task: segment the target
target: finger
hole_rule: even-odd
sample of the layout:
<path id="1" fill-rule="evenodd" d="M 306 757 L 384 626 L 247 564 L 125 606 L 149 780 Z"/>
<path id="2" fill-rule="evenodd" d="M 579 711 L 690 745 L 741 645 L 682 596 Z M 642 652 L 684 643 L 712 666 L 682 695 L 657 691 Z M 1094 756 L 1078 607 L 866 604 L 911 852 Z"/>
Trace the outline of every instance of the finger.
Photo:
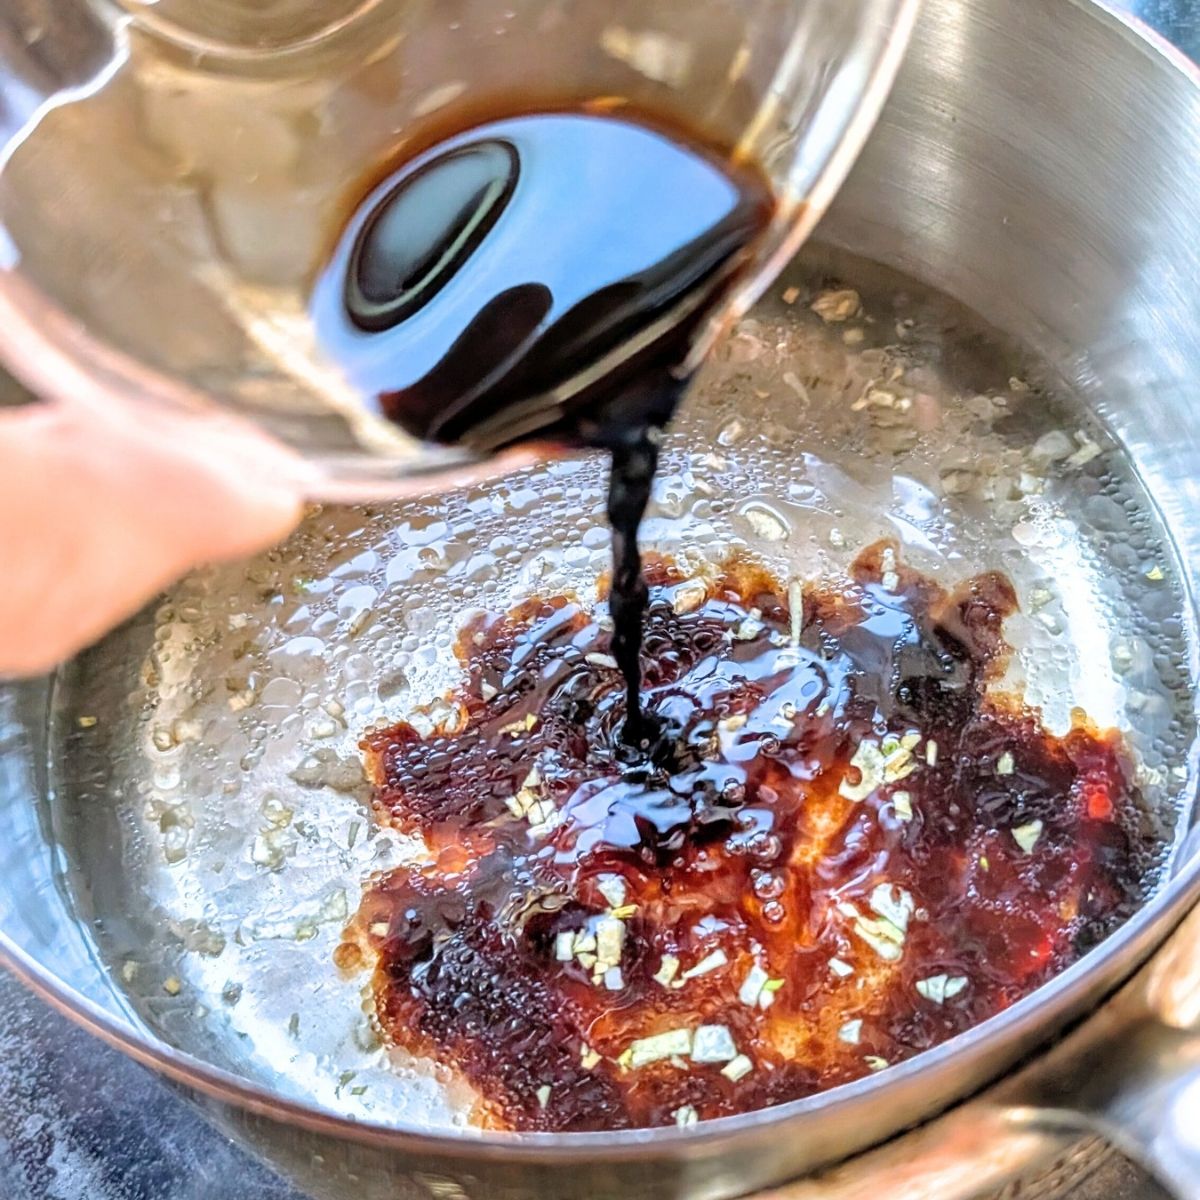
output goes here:
<path id="1" fill-rule="evenodd" d="M 226 423 L 158 413 L 141 422 L 124 413 L 94 414 L 85 422 L 77 411 L 42 406 L 0 415 L 0 560 L 7 582 L 0 596 L 0 674 L 37 672 L 81 648 L 146 602 L 177 575 L 200 563 L 246 555 L 283 537 L 301 515 L 301 494 L 293 461 L 264 439 L 250 436 Z"/>

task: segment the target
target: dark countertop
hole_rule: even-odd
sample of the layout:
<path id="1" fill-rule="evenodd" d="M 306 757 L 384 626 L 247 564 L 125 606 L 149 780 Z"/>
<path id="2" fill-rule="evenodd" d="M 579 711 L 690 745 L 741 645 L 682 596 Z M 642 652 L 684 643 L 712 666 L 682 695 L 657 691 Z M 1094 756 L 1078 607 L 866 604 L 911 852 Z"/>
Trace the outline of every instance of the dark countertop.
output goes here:
<path id="1" fill-rule="evenodd" d="M 145 1069 L 112 1051 L 25 992 L 16 982 L 0 972 L 0 1200 L 246 1200 L 305 1200 L 301 1195 L 208 1126 L 183 1098 Z M 1193 58 L 1200 59 L 1200 0 L 1129 0 L 1115 5 L 1129 9 L 1168 37 Z M 1086 1186 L 1087 1195 L 1112 1200 L 1160 1200 L 1162 1193 L 1121 1160 L 1115 1158 Z"/>
<path id="2" fill-rule="evenodd" d="M 1200 61 L 1200 2 L 1196 0 L 1115 0 L 1113 7 L 1126 9 L 1138 16 L 1164 35 L 1192 58 Z"/>

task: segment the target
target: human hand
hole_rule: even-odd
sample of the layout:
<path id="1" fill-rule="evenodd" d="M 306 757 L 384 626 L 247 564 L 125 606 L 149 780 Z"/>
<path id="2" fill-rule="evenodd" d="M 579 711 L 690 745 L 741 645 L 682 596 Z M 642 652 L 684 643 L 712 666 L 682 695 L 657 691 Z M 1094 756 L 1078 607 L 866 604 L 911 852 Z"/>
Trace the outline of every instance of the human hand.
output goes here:
<path id="1" fill-rule="evenodd" d="M 221 418 L 117 406 L 74 406 L 55 403 L 0 410 L 0 676 L 34 674 L 47 669 L 88 644 L 137 609 L 173 579 L 199 564 L 247 555 L 283 537 L 297 523 L 302 507 L 297 473 L 286 451 L 244 426 Z"/>

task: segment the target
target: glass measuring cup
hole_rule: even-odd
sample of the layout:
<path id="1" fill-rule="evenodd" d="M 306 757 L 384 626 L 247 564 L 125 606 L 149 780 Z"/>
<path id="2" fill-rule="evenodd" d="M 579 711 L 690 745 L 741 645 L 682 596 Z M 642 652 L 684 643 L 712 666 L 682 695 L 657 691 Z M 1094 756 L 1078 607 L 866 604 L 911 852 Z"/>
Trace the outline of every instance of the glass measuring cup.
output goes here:
<path id="1" fill-rule="evenodd" d="M 608 3 L 574 0 L 327 0 L 318 6 L 299 0 L 64 0 L 47 23 L 40 5 L 34 39 L 17 3 L 2 44 L 8 106 L 0 173 L 0 358 L 40 394 L 76 404 L 153 402 L 247 418 L 298 452 L 312 493 L 331 500 L 393 494 L 436 486 L 442 476 L 479 471 L 465 451 L 418 442 L 377 416 L 320 350 L 308 315 L 308 297 L 354 180 L 447 106 L 541 97 L 560 105 L 611 96 L 679 120 L 763 169 L 779 197 L 776 215 L 737 284 L 694 338 L 691 365 L 758 296 L 821 217 L 873 123 L 906 45 L 918 0 L 621 0 Z"/>

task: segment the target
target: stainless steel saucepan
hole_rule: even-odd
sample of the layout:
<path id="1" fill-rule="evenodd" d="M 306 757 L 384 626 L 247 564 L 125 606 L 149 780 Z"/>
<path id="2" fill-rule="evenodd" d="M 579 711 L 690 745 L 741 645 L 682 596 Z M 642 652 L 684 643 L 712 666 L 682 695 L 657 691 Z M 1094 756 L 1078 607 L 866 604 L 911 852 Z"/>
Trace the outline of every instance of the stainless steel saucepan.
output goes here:
<path id="1" fill-rule="evenodd" d="M 812 247 L 719 349 L 669 440 L 647 539 L 687 562 L 745 549 L 782 573 L 835 575 L 865 541 L 890 533 L 914 563 L 950 581 L 987 566 L 1008 571 L 1022 599 L 1011 680 L 1058 725 L 1077 703 L 1128 737 L 1165 851 L 1141 912 L 1054 982 L 968 1034 L 881 1074 L 805 1101 L 689 1129 L 561 1136 L 483 1133 L 465 1124 L 463 1098 L 430 1067 L 379 1048 L 363 1006 L 362 980 L 339 975 L 330 957 L 366 877 L 402 857 L 407 847 L 370 820 L 354 743 L 368 723 L 433 712 L 456 670 L 448 647 L 465 612 L 550 588 L 590 595 L 607 558 L 602 464 L 585 459 L 526 470 L 493 487 L 389 507 L 316 511 L 287 545 L 250 563 L 196 574 L 54 678 L 0 688 L 0 951 L 7 965 L 65 1012 L 189 1090 L 222 1126 L 321 1198 L 727 1197 L 776 1186 L 775 1200 L 985 1195 L 1093 1129 L 1118 1140 L 1184 1196 L 1200 1196 L 1200 919 L 1200 844 L 1193 835 L 1197 755 L 1194 593 L 1200 574 L 1200 210 L 1200 74 L 1124 19 L 1087 0 L 927 0 L 907 63 L 877 131 Z M 808 304 L 834 277 L 861 292 L 862 317 L 827 324 Z"/>

